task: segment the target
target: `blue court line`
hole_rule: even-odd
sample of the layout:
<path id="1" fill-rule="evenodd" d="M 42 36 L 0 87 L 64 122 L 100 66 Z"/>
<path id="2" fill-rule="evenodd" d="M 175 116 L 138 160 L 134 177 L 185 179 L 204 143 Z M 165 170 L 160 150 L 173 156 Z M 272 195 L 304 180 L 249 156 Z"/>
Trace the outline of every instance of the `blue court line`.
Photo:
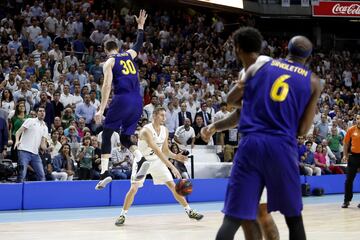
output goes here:
<path id="1" fill-rule="evenodd" d="M 107 207 L 85 208 L 59 209 L 33 210 L 1 211 L 0 213 L 0 223 L 21 222 L 44 221 L 57 221 L 74 220 L 85 219 L 108 218 L 114 218 L 118 216 L 121 210 L 121 206 L 116 207 Z M 138 215 L 158 215 L 172 213 L 181 213 L 185 210 L 178 204 L 161 204 L 157 205 L 140 205 L 132 206 L 128 213 L 135 216 Z M 339 203 L 339 209 L 343 199 L 343 194 L 339 195 L 327 195 L 319 197 L 304 197 L 303 199 L 304 205 L 311 204 Z M 220 212 L 223 206 L 223 202 L 206 202 L 204 203 L 190 203 L 191 207 L 201 212 Z M 357 205 L 360 200 L 360 194 L 354 194 L 353 204 Z"/>

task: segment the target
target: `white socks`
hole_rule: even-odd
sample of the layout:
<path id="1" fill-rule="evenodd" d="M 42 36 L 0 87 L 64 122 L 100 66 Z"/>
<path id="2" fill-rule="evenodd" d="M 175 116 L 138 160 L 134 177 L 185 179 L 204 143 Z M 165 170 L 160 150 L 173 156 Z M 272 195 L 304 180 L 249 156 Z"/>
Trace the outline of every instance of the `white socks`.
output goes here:
<path id="1" fill-rule="evenodd" d="M 122 209 L 120 215 L 122 215 L 126 216 L 127 212 L 129 211 L 127 210 Z"/>
<path id="2" fill-rule="evenodd" d="M 102 174 L 106 171 L 108 170 L 109 162 L 109 158 L 101 158 L 101 174 Z"/>
<path id="3" fill-rule="evenodd" d="M 191 209 L 192 208 L 188 205 L 187 204 L 184 208 L 186 212 L 189 212 Z"/>

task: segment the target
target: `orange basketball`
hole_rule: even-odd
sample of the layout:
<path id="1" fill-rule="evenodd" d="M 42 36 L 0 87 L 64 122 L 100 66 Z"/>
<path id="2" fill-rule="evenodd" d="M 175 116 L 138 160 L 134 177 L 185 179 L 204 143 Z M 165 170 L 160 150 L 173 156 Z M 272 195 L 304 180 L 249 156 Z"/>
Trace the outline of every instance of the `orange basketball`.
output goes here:
<path id="1" fill-rule="evenodd" d="M 178 194 L 182 196 L 186 196 L 192 193 L 192 184 L 190 180 L 188 179 L 182 179 L 177 182 L 175 189 Z"/>

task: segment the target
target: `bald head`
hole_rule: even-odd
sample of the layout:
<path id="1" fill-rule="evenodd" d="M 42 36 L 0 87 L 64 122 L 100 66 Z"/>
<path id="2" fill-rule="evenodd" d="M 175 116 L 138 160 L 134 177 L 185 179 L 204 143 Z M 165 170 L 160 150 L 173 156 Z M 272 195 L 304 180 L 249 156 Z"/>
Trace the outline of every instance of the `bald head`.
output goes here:
<path id="1" fill-rule="evenodd" d="M 306 60 L 311 54 L 312 50 L 312 45 L 311 41 L 307 38 L 303 36 L 295 36 L 290 40 L 288 45 L 289 55 L 294 58 Z"/>

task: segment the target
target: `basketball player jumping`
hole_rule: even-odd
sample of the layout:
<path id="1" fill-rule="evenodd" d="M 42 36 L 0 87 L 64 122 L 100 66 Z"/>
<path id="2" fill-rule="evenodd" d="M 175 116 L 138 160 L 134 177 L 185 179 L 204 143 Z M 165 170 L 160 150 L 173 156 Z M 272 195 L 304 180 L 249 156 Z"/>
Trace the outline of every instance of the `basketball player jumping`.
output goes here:
<path id="1" fill-rule="evenodd" d="M 138 72 L 135 66 L 134 60 L 138 52 L 142 46 L 144 34 L 144 24 L 147 17 L 145 10 L 141 10 L 139 16 L 135 17 L 138 24 L 138 33 L 136 42 L 131 50 L 119 53 L 119 49 L 115 41 L 109 41 L 105 43 L 105 50 L 109 57 L 103 67 L 104 77 L 104 81 L 101 93 L 102 98 L 99 109 L 95 116 L 95 120 L 97 124 L 101 123 L 104 111 L 108 101 L 112 86 L 114 90 L 114 94 L 106 115 L 103 127 L 101 150 L 101 179 L 94 189 L 98 190 L 102 189 L 113 180 L 108 173 L 108 168 L 111 151 L 111 137 L 114 131 L 121 131 L 120 137 L 122 145 L 128 148 L 134 155 L 134 161 L 139 165 L 138 169 L 137 178 L 141 179 L 149 166 L 144 160 L 141 153 L 131 141 L 130 136 L 135 132 L 137 125 L 142 113 L 142 107 L 143 103 L 140 91 L 138 76 Z"/>
<path id="2" fill-rule="evenodd" d="M 147 174 L 151 174 L 154 184 L 165 184 L 172 193 L 174 197 L 184 208 L 189 218 L 199 220 L 203 219 L 203 215 L 190 208 L 190 207 L 185 198 L 179 195 L 175 190 L 175 184 L 169 169 L 171 169 L 172 173 L 178 178 L 182 178 L 179 172 L 175 167 L 167 158 L 171 158 L 184 163 L 187 159 L 187 157 L 180 154 L 175 154 L 170 151 L 168 145 L 168 129 L 164 126 L 166 118 L 165 117 L 165 109 L 161 107 L 157 107 L 153 113 L 153 118 L 152 122 L 146 125 L 140 130 L 139 137 L 138 148 L 141 152 L 149 165 Z M 143 186 L 144 178 L 137 180 L 136 176 L 138 165 L 134 161 L 132 172 L 130 190 L 127 192 L 121 213 L 118 219 L 116 220 L 115 225 L 120 226 L 124 224 L 127 212 L 132 204 L 135 196 L 139 188 Z"/>

